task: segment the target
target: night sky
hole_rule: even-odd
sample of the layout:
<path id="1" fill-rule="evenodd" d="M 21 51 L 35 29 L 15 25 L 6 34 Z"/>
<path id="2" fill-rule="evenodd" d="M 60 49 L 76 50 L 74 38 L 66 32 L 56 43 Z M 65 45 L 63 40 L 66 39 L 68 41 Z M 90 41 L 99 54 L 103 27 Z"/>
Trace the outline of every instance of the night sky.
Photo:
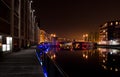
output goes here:
<path id="1" fill-rule="evenodd" d="M 81 39 L 82 35 L 86 33 L 93 32 L 98 32 L 98 30 L 99 26 L 103 24 L 108 21 L 115 20 L 119 20 L 120 18 L 120 0 L 33 0 L 33 7 L 36 11 L 37 20 L 39 24 L 40 28 L 44 30 L 50 34 L 51 33 L 57 33 L 55 34 L 59 37 L 63 37 L 73 39 Z"/>

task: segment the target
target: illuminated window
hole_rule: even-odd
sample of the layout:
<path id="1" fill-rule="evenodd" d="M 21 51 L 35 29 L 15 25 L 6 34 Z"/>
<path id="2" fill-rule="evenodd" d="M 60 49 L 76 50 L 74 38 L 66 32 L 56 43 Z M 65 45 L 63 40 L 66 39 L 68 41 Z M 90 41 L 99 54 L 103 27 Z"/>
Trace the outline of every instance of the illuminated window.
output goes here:
<path id="1" fill-rule="evenodd" d="M 118 22 L 114 23 L 117 25 L 118 25 Z"/>
<path id="2" fill-rule="evenodd" d="M 106 30 L 103 30 L 103 32 L 106 32 Z"/>
<path id="3" fill-rule="evenodd" d="M 107 26 L 107 23 L 103 24 L 106 26 Z"/>
<path id="4" fill-rule="evenodd" d="M 7 47 L 6 46 L 8 45 L 4 44 L 2 46 L 2 51 L 7 51 Z"/>
<path id="5" fill-rule="evenodd" d="M 0 34 L 0 39 L 2 39 L 2 36 Z"/>
<path id="6" fill-rule="evenodd" d="M 103 26 L 103 27 L 107 27 L 107 23 L 106 22 Z"/>
<path id="7" fill-rule="evenodd" d="M 108 34 L 106 31 L 106 36 Z"/>
<path id="8" fill-rule="evenodd" d="M 113 25 L 112 21 L 110 24 L 111 25 Z"/>

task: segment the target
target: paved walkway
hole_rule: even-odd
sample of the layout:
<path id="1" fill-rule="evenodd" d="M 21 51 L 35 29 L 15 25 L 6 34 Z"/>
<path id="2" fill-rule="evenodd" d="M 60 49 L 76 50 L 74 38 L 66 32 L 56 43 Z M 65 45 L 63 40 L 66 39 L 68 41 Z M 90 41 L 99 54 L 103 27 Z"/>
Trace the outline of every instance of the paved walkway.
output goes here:
<path id="1" fill-rule="evenodd" d="M 39 62 L 38 61 L 38 60 L 36 56 L 35 49 L 25 49 L 27 50 L 22 50 L 17 52 L 13 52 L 8 54 L 0 55 L 0 77 L 44 77 L 43 70 Z"/>

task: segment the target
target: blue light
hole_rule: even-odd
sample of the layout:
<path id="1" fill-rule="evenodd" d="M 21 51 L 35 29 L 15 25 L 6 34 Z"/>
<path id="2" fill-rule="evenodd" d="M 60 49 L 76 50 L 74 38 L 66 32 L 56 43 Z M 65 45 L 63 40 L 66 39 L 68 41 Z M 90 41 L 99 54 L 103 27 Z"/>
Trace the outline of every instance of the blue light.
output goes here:
<path id="1" fill-rule="evenodd" d="M 41 45 L 37 46 L 40 48 L 43 48 L 43 46 Z"/>
<path id="2" fill-rule="evenodd" d="M 47 74 L 46 68 L 47 67 L 43 66 L 43 70 L 44 74 L 45 77 L 48 77 L 48 72 Z"/>
<path id="3" fill-rule="evenodd" d="M 46 72 L 45 74 L 44 72 L 44 76 L 47 77 L 48 77 Z"/>
<path id="4" fill-rule="evenodd" d="M 39 57 L 37 52 L 36 51 L 37 60 L 38 58 L 39 62 L 41 62 L 40 58 Z M 41 64 L 42 63 L 40 63 L 40 64 Z"/>
<path id="5" fill-rule="evenodd" d="M 47 77 L 49 77 L 46 75 L 48 75 L 45 67 L 43 67 L 43 63 L 40 58 L 40 57 L 36 51 L 36 55 L 39 62 L 43 69 L 44 76 Z"/>

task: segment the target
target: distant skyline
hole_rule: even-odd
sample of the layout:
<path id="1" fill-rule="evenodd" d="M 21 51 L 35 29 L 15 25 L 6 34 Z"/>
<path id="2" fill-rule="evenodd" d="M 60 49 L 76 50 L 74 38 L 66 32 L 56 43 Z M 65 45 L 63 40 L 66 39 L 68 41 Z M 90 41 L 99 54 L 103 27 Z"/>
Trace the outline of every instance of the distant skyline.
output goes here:
<path id="1" fill-rule="evenodd" d="M 63 37 L 73 39 L 81 39 L 82 35 L 85 33 L 93 32 L 97 32 L 100 25 L 103 25 L 105 22 L 113 20 L 119 20 L 120 18 L 120 1 L 114 0 L 88 0 L 90 1 L 86 0 L 81 1 L 75 0 L 33 0 L 33 7 L 36 11 L 36 16 L 39 23 L 40 28 L 44 30 L 49 33 L 55 33 L 59 36 L 57 37 Z"/>

